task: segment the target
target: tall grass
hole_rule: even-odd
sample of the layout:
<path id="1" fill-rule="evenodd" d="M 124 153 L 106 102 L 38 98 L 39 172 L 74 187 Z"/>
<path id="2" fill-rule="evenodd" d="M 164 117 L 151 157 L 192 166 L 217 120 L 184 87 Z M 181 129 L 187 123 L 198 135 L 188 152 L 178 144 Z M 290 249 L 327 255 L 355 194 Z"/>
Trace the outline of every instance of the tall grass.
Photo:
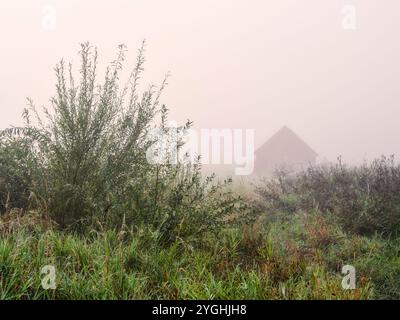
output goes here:
<path id="1" fill-rule="evenodd" d="M 38 222 L 27 219 L 9 226 L 17 217 L 11 217 L 7 220 L 3 217 L 1 226 L 0 255 L 1 280 L 0 285 L 0 298 L 5 299 L 342 299 L 399 298 L 399 291 L 395 278 L 387 278 L 382 266 L 391 266 L 395 260 L 399 263 L 397 252 L 399 245 L 391 247 L 377 236 L 371 239 L 358 236 L 346 237 L 342 231 L 328 221 L 323 222 L 318 218 L 304 220 L 301 216 L 288 223 L 275 223 L 259 230 L 259 236 L 257 242 L 239 228 L 225 228 L 217 238 L 205 238 L 202 246 L 194 248 L 178 241 L 167 247 L 159 245 L 159 233 L 146 227 L 126 233 L 111 230 L 91 233 L 84 236 L 57 231 L 50 226 L 39 226 Z M 341 268 L 345 264 L 351 264 L 357 267 L 357 290 L 344 290 L 341 286 L 342 277 Z M 56 290 L 42 289 L 40 269 L 45 265 L 54 265 L 56 269 Z M 335 244 L 318 240 L 321 223 L 325 223 Z M 381 259 L 387 260 L 383 265 Z"/>

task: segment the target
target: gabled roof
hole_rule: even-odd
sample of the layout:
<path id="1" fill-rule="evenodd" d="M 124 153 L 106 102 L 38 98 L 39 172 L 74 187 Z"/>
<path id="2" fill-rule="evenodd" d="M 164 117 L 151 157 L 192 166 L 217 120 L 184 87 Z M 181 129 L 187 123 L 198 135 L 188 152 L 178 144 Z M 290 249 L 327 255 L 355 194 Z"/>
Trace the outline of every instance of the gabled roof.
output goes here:
<path id="1" fill-rule="evenodd" d="M 286 150 L 291 150 L 307 154 L 311 157 L 316 157 L 318 154 L 310 147 L 296 134 L 292 130 L 285 126 L 284 126 L 276 133 L 259 148 L 255 151 L 256 155 L 267 154 L 282 153 Z"/>

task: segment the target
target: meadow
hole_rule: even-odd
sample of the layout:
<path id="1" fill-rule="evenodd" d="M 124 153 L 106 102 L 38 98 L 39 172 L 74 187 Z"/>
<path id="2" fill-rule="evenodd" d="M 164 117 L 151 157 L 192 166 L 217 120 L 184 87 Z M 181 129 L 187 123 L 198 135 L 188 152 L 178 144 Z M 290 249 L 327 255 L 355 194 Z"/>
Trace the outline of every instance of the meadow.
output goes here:
<path id="1" fill-rule="evenodd" d="M 181 239 L 167 246 L 160 244 L 161 233 L 143 227 L 135 231 L 122 229 L 116 230 L 93 231 L 84 235 L 72 234 L 57 230 L 49 223 L 38 220 L 37 213 L 21 216 L 17 213 L 10 213 L 1 219 L 0 262 L 1 279 L 0 299 L 400 299 L 399 277 L 400 273 L 399 240 L 385 240 L 379 236 L 368 237 L 356 235 L 349 235 L 342 231 L 338 225 L 321 217 L 316 211 L 309 216 L 296 216 L 286 222 L 273 222 L 265 226 L 256 225 L 250 228 L 223 228 L 217 237 L 206 237 L 195 247 Z M 356 272 L 356 288 L 352 290 L 343 290 L 341 268 L 347 264 L 354 265 Z M 56 289 L 44 289 L 42 283 L 44 276 L 40 271 L 44 265 L 53 265 L 56 271 Z"/>
<path id="2" fill-rule="evenodd" d="M 168 78 L 157 87 L 151 86 L 140 92 L 140 80 L 144 62 L 144 45 L 140 48 L 135 65 L 126 82 L 121 83 L 120 76 L 126 57 L 126 48 L 120 45 L 115 61 L 110 64 L 101 83 L 97 78 L 97 50 L 84 42 L 80 51 L 81 64 L 77 72 L 62 60 L 56 67 L 56 90 L 49 107 L 39 112 L 31 99 L 23 114 L 24 126 L 1 130 L 0 138 L 0 299 L 400 299 L 400 168 L 394 157 L 384 157 L 357 167 L 346 166 L 340 159 L 334 164 L 313 166 L 302 172 L 278 171 L 268 179 L 252 181 L 242 190 L 229 178 L 224 180 L 202 174 L 201 161 L 173 164 L 167 156 L 162 164 L 149 163 L 148 154 L 158 139 L 150 134 L 154 128 L 167 133 L 168 108 L 159 102 Z M 342 268 L 347 265 L 353 266 L 356 272 L 355 289 L 342 288 Z M 55 271 L 55 288 L 44 288 L 42 270 L 43 266 L 53 266 Z M 184 134 L 193 124 L 189 121 L 177 129 L 180 136 L 176 148 L 182 147 Z"/>

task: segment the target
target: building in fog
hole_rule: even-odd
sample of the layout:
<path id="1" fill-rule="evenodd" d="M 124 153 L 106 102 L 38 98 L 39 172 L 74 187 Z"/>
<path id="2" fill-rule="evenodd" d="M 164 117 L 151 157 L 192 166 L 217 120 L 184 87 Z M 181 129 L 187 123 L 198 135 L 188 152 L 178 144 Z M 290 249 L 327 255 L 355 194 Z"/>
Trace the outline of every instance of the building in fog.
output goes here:
<path id="1" fill-rule="evenodd" d="M 316 163 L 317 153 L 310 147 L 297 135 L 290 129 L 288 127 L 284 126 L 258 149 L 255 151 L 255 168 L 254 173 L 257 175 L 269 175 L 277 169 L 285 168 L 291 170 L 298 171 L 306 169 L 307 167 Z"/>

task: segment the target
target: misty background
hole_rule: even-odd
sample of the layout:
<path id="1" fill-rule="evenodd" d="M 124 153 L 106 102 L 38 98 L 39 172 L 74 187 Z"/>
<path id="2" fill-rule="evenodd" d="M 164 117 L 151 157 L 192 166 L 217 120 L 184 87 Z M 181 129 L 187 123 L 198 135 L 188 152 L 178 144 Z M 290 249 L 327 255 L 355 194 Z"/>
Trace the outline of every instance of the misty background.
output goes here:
<path id="1" fill-rule="evenodd" d="M 22 124 L 21 113 L 26 104 L 26 97 L 31 97 L 37 106 L 47 105 L 55 90 L 54 66 L 62 57 L 79 67 L 79 43 L 89 41 L 98 48 L 101 67 L 115 59 L 118 44 L 125 43 L 129 50 L 126 69 L 133 67 L 138 49 L 143 39 L 147 40 L 144 86 L 151 82 L 159 85 L 167 71 L 172 73 L 162 100 L 170 109 L 170 119 L 183 123 L 188 118 L 194 121 L 195 128 L 255 128 L 256 149 L 283 125 L 290 127 L 318 153 L 321 160 L 334 161 L 340 154 L 346 162 L 356 163 L 385 154 L 400 154 L 400 67 L 399 58 L 400 4 L 398 0 L 255 0 L 249 1 L 227 0 L 177 1 L 132 0 L 96 1 L 59 0 L 33 1 L 0 1 L 0 105 L 1 111 L 0 128 Z M 354 5 L 356 9 L 356 30 L 342 29 L 342 8 L 346 5 Z M 55 13 L 54 28 L 45 28 L 42 21 L 51 8 Z"/>

